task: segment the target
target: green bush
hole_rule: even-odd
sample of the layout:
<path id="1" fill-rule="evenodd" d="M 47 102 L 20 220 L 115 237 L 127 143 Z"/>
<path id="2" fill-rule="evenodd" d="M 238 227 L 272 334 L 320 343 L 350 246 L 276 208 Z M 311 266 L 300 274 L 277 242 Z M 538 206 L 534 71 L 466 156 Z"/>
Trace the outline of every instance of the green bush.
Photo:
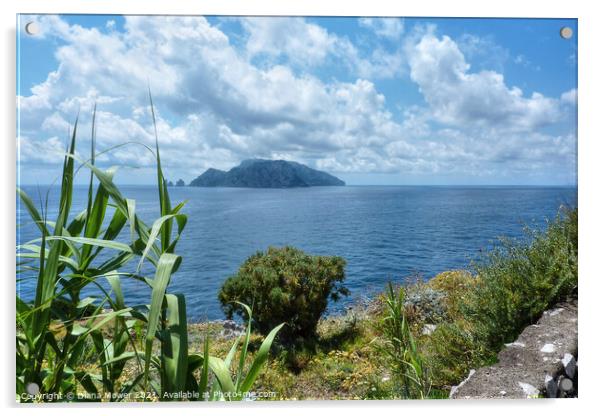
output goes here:
<path id="1" fill-rule="evenodd" d="M 456 385 L 466 377 L 471 369 L 487 365 L 495 358 L 495 354 L 485 349 L 465 322 L 459 322 L 443 323 L 438 325 L 432 334 L 421 339 L 425 353 L 425 360 L 429 365 L 432 372 L 433 385 L 437 388 L 445 388 L 452 385 Z"/>
<path id="2" fill-rule="evenodd" d="M 578 281 L 577 256 L 577 209 L 563 208 L 555 220 L 549 223 L 546 232 L 527 230 L 530 241 L 523 242 L 510 240 L 502 240 L 502 245 L 488 253 L 474 265 L 476 277 L 474 289 L 468 292 L 468 297 L 463 309 L 466 318 L 474 323 L 476 329 L 487 345 L 496 351 L 502 343 L 512 341 L 524 327 L 535 322 L 547 308 L 569 295 L 576 289 Z"/>
<path id="3" fill-rule="evenodd" d="M 255 325 L 261 333 L 265 333 L 281 322 L 287 322 L 280 334 L 280 340 L 284 342 L 306 341 L 315 338 L 318 321 L 326 309 L 329 299 L 336 301 L 343 295 L 348 295 L 348 291 L 342 284 L 345 277 L 344 268 L 346 263 L 343 258 L 332 256 L 313 256 L 293 247 L 288 246 L 281 248 L 268 247 L 267 252 L 258 252 L 247 259 L 240 268 L 237 274 L 230 277 L 225 281 L 218 296 L 224 311 L 230 319 L 234 313 L 243 316 L 244 311 L 237 302 L 253 305 L 253 317 Z"/>

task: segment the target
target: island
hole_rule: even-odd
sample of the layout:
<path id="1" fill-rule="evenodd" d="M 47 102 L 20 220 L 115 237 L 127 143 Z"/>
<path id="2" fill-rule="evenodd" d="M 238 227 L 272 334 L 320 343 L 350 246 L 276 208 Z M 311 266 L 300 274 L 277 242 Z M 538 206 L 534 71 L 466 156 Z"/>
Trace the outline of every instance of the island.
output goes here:
<path id="1" fill-rule="evenodd" d="M 320 186 L 345 186 L 345 182 L 334 176 L 325 172 L 313 169 L 305 165 L 295 162 L 282 160 L 250 159 L 244 161 L 239 165 L 227 171 L 210 168 L 191 182 L 189 186 L 204 187 L 235 187 L 258 188 L 286 188 Z"/>

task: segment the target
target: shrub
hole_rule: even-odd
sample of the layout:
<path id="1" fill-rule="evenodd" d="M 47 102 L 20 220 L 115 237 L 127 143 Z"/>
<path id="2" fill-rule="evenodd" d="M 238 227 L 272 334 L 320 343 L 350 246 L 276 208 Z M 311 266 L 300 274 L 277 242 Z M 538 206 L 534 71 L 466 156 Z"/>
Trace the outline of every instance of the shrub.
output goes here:
<path id="1" fill-rule="evenodd" d="M 444 293 L 443 302 L 444 302 L 447 314 L 450 319 L 458 319 L 462 317 L 461 312 L 461 305 L 466 299 L 468 293 L 472 290 L 476 283 L 477 279 L 467 271 L 463 270 L 444 271 L 434 277 L 428 282 L 428 286 L 436 290 Z"/>
<path id="2" fill-rule="evenodd" d="M 237 302 L 242 302 L 253 306 L 253 319 L 259 331 L 264 334 L 280 322 L 287 322 L 280 334 L 280 340 L 284 342 L 303 341 L 315 338 L 318 321 L 326 309 L 329 299 L 336 301 L 343 295 L 348 295 L 348 291 L 342 284 L 345 277 L 344 269 L 346 262 L 342 257 L 320 256 L 311 256 L 298 249 L 288 246 L 281 248 L 270 247 L 266 252 L 258 252 L 246 260 L 237 273 L 226 280 L 218 296 L 224 311 L 230 319 L 234 312 L 242 316 L 243 311 Z"/>
<path id="3" fill-rule="evenodd" d="M 531 241 L 502 240 L 502 245 L 488 253 L 474 265 L 477 277 L 474 290 L 469 291 L 463 310 L 467 319 L 472 321 L 486 344 L 495 351 L 502 343 L 512 340 L 525 326 L 530 324 L 540 317 L 544 310 L 572 293 L 577 288 L 577 210 L 564 209 L 560 211 L 555 220 L 549 223 L 545 232 L 526 230 Z"/>
<path id="4" fill-rule="evenodd" d="M 471 369 L 487 364 L 495 355 L 484 349 L 464 320 L 456 322 L 439 324 L 433 333 L 427 337 L 422 337 L 423 347 L 425 354 L 425 358 L 429 364 L 432 373 L 433 385 L 438 388 L 445 388 L 451 385 L 456 385 L 466 377 Z"/>

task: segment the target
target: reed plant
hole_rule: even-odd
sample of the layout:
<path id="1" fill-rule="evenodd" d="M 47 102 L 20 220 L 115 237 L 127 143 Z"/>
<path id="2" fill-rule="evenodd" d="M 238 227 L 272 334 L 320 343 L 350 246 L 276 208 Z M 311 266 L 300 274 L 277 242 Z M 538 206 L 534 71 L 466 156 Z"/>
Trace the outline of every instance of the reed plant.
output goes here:
<path id="1" fill-rule="evenodd" d="M 424 360 L 419 350 L 406 318 L 405 307 L 405 293 L 404 288 L 400 287 L 396 290 L 390 281 L 384 296 L 384 314 L 378 329 L 382 334 L 372 342 L 378 352 L 386 359 L 386 367 L 391 371 L 391 377 L 394 387 L 392 391 L 394 398 L 413 399 L 427 399 L 431 392 L 431 383 L 429 373 Z"/>
<path id="2" fill-rule="evenodd" d="M 144 222 L 137 213 L 135 200 L 126 198 L 112 180 L 116 169 L 101 169 L 96 164 L 96 106 L 92 118 L 91 149 L 90 159 L 84 160 L 76 155 L 78 123 L 76 119 L 62 167 L 58 213 L 55 220 L 48 219 L 48 195 L 40 210 L 23 189 L 16 189 L 20 202 L 39 231 L 40 237 L 17 245 L 17 279 L 35 278 L 35 296 L 33 300 L 22 298 L 18 292 L 16 302 L 16 382 L 17 400 L 24 402 L 42 401 L 111 400 L 236 400 L 249 391 L 266 361 L 270 347 L 281 325 L 268 335 L 247 372 L 243 373 L 249 341 L 250 325 L 242 342 L 236 341 L 225 361 L 209 355 L 209 336 L 205 337 L 201 355 L 189 352 L 185 295 L 168 293 L 169 282 L 183 260 L 175 251 L 188 217 L 181 212 L 185 202 L 172 205 L 162 169 L 153 101 L 149 90 L 150 107 L 155 133 L 155 149 L 147 147 L 155 156 L 160 217 L 150 225 Z M 123 279 L 133 279 L 149 287 L 151 295 L 149 304 L 127 306 L 123 289 Z M 90 171 L 86 210 L 72 213 L 74 177 L 81 169 Z M 231 368 L 230 363 L 241 344 L 240 362 L 236 370 Z M 153 272 L 145 274 L 144 261 L 151 263 Z M 83 296 L 93 287 L 99 295 Z M 235 381 L 226 381 L 235 370 Z"/>

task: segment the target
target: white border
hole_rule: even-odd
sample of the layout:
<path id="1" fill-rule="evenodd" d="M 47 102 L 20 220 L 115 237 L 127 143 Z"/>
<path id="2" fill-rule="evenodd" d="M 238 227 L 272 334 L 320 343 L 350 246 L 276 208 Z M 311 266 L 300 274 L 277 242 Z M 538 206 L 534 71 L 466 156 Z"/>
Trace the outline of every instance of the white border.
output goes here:
<path id="1" fill-rule="evenodd" d="M 601 190 L 598 178 L 602 178 L 602 162 L 600 121 L 602 117 L 600 78 L 602 71 L 600 55 L 602 35 L 602 16 L 591 1 L 548 1 L 536 3 L 523 0 L 485 1 L 457 0 L 423 0 L 394 3 L 390 0 L 308 0 L 293 2 L 273 0 L 134 0 L 78 0 L 5 0 L 0 2 L 2 27 L 0 66 L 3 96 L 0 102 L 0 110 L 2 138 L 0 151 L 2 168 L 0 216 L 2 220 L 1 256 L 4 305 L 1 349 L 3 366 L 0 388 L 3 407 L 12 407 L 11 412 L 30 413 L 32 408 L 14 408 L 14 310 L 15 174 L 15 40 L 16 13 L 173 14 L 300 15 L 485 17 L 558 17 L 579 19 L 579 169 L 580 251 L 579 261 L 580 273 L 580 398 L 576 400 L 458 402 L 454 401 L 402 402 L 317 402 L 251 403 L 204 408 L 200 406 L 181 404 L 130 405 L 125 408 L 103 407 L 44 406 L 35 410 L 41 414 L 82 413 L 105 416 L 108 412 L 158 414 L 168 411 L 203 413 L 220 413 L 305 414 L 309 412 L 342 412 L 353 414 L 364 414 L 369 411 L 401 414 L 405 413 L 474 414 L 542 413 L 555 414 L 586 411 L 594 407 L 600 394 L 601 329 L 599 304 L 602 293 L 600 268 L 596 261 L 600 258 Z"/>

